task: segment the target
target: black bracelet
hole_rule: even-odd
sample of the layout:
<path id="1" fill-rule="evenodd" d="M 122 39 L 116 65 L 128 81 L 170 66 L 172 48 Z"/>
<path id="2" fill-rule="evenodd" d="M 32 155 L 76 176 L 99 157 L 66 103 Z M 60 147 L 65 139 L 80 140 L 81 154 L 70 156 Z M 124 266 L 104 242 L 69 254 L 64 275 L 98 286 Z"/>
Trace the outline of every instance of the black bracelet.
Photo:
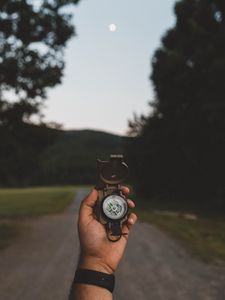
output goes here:
<path id="1" fill-rule="evenodd" d="M 74 282 L 76 283 L 85 284 L 89 284 L 98 286 L 104 288 L 108 290 L 112 293 L 114 289 L 115 283 L 115 277 L 113 274 L 109 274 L 92 270 L 86 269 L 78 269 L 75 274 Z"/>

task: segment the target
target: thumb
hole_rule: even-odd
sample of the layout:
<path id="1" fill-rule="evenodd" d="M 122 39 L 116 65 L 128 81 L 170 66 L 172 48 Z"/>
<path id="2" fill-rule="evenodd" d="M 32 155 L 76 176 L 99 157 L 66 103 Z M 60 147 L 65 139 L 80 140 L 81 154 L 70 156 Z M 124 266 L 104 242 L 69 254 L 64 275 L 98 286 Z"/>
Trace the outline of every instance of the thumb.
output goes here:
<path id="1" fill-rule="evenodd" d="M 82 202 L 80 208 L 80 217 L 87 217 L 93 214 L 93 209 L 97 201 L 98 197 L 98 191 L 95 189 L 93 189 L 89 194 Z"/>

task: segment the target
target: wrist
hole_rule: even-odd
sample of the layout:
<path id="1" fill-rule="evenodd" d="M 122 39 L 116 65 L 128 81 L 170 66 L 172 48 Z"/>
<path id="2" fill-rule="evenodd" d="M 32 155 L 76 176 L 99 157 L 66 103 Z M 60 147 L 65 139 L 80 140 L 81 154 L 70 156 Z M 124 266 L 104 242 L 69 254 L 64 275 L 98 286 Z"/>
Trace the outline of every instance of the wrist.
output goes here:
<path id="1" fill-rule="evenodd" d="M 88 269 L 77 269 L 75 274 L 74 283 L 78 287 L 81 283 L 85 289 L 89 289 L 90 285 L 92 286 L 91 289 L 94 293 L 93 286 L 96 286 L 95 289 L 97 294 L 99 294 L 100 292 L 99 288 L 101 288 L 101 293 L 102 295 L 104 289 L 108 290 L 111 294 L 113 292 L 115 285 L 115 278 L 114 274 L 108 274 L 101 272 Z M 104 299 L 106 299 L 105 296 Z M 108 291 L 107 294 L 108 296 Z M 97 286 L 97 290 L 96 289 Z"/>
<path id="2" fill-rule="evenodd" d="M 114 272 L 114 270 L 109 266 L 100 258 L 89 256 L 84 255 L 86 256 L 81 255 L 79 260 L 78 267 L 76 268 L 81 269 L 87 269 L 96 271 L 101 272 L 108 274 L 113 274 Z"/>

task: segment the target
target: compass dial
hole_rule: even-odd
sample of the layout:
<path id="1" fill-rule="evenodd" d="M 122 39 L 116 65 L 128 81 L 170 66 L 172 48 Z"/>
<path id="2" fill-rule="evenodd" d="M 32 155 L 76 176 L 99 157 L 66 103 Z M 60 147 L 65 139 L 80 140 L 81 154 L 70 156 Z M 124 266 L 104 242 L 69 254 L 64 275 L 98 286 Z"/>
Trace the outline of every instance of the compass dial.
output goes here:
<path id="1" fill-rule="evenodd" d="M 126 200 L 122 197 L 118 195 L 109 195 L 103 202 L 103 211 L 106 216 L 111 219 L 116 220 L 123 218 L 127 211 L 127 204 Z"/>

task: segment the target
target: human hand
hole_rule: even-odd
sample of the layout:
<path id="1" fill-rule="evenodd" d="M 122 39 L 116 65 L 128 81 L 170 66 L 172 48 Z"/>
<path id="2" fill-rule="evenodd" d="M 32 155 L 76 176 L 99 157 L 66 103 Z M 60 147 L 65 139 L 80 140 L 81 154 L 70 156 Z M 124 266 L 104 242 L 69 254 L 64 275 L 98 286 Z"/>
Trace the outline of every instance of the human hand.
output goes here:
<path id="1" fill-rule="evenodd" d="M 107 237 L 105 226 L 98 222 L 96 218 L 94 213 L 94 209 L 98 196 L 98 191 L 94 188 L 89 195 L 82 201 L 80 208 L 78 224 L 79 237 L 80 241 L 81 249 L 81 255 L 78 268 L 90 269 L 111 274 L 115 271 L 122 257 L 128 240 L 129 232 L 133 224 L 136 222 L 137 218 L 136 214 L 132 213 L 129 216 L 127 221 L 123 225 L 122 232 L 128 233 L 126 235 L 122 235 L 121 239 L 114 243 L 109 241 Z M 130 190 L 126 187 L 122 187 L 122 191 L 124 195 L 128 196 Z M 133 208 L 136 206 L 132 200 L 128 200 L 128 204 L 129 208 Z"/>

